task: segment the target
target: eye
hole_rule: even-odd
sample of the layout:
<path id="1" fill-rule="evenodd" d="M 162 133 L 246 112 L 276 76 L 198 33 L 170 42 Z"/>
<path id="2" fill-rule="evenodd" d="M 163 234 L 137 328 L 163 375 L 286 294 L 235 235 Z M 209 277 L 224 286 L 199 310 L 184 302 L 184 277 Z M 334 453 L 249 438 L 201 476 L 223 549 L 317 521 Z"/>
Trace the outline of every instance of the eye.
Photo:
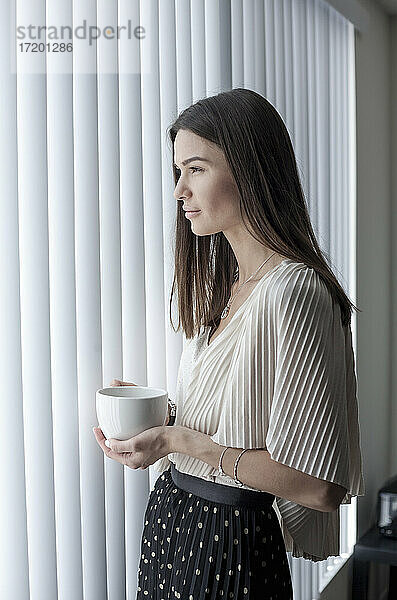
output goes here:
<path id="1" fill-rule="evenodd" d="M 201 172 L 205 170 L 199 167 L 191 166 L 193 167 L 189 167 L 189 170 L 193 172 L 191 173 Z M 179 178 L 181 174 L 180 169 L 174 166 L 176 175 L 177 176 L 179 180 Z"/>

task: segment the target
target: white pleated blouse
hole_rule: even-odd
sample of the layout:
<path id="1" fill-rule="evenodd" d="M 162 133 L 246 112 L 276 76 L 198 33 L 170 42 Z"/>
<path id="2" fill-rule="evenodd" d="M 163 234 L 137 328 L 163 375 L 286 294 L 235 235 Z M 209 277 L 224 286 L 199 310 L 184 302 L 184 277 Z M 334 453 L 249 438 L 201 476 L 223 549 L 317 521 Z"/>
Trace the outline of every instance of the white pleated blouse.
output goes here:
<path id="1" fill-rule="evenodd" d="M 365 492 L 362 468 L 354 354 L 350 327 L 342 328 L 339 304 L 335 302 L 317 272 L 303 263 L 285 259 L 263 276 L 223 330 L 208 344 L 209 326 L 187 342 L 181 356 L 178 374 L 176 394 L 177 413 L 175 423 L 207 434 L 219 445 L 241 448 L 268 449 L 271 459 L 318 478 L 339 484 L 348 490 L 341 504 L 350 504 L 352 496 L 363 496 Z M 276 496 L 273 505 L 279 521 L 287 551 L 294 556 L 316 561 L 339 555 L 340 508 L 332 512 L 317 511 Z M 161 473 L 173 462 L 178 470 L 211 481 L 232 486 L 237 485 L 232 477 L 222 475 L 210 465 L 186 454 L 171 453 L 154 463 L 155 470 Z M 244 489 L 255 489 L 244 484 Z"/>

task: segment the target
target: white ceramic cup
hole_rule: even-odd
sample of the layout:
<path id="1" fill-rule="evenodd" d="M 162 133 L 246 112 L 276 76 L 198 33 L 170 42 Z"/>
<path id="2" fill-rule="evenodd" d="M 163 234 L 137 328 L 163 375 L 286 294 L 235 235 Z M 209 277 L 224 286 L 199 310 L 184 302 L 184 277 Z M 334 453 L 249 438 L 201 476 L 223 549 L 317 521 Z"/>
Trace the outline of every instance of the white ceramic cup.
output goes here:
<path id="1" fill-rule="evenodd" d="M 98 424 L 107 439 L 111 438 L 121 440 L 126 440 L 137 435 L 147 429 L 158 426 L 162 426 L 167 415 L 168 409 L 168 394 L 166 390 L 141 386 L 113 386 L 96 390 L 96 409 Z"/>

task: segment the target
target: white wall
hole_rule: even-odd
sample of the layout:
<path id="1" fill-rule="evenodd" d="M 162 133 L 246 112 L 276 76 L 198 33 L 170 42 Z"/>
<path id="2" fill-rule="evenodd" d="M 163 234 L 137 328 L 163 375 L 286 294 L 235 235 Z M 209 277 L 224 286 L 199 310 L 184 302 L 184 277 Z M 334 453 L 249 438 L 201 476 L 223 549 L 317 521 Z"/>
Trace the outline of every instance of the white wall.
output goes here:
<path id="1" fill-rule="evenodd" d="M 391 19 L 391 63 L 392 67 L 391 72 L 391 107 L 392 112 L 391 119 L 392 141 L 391 157 L 392 169 L 392 182 L 391 180 L 392 192 L 391 206 L 392 214 L 391 226 L 392 248 L 392 319 L 391 323 L 392 337 L 392 352 L 391 361 L 393 366 L 392 371 L 391 394 L 391 418 L 390 422 L 391 428 L 391 445 L 390 469 L 391 473 L 397 473 L 397 368 L 397 320 L 395 315 L 397 314 L 397 72 L 396 68 L 397 62 L 397 15 Z"/>
<path id="2" fill-rule="evenodd" d="M 363 312 L 357 314 L 357 363 L 359 408 L 366 494 L 358 503 L 358 536 L 362 535 L 376 520 L 375 506 L 378 490 L 387 478 L 397 471 L 397 422 L 396 393 L 397 389 L 396 356 L 397 322 L 396 317 L 397 279 L 396 275 L 397 255 L 397 243 L 392 248 L 392 237 L 396 238 L 397 172 L 397 74 L 392 78 L 392 64 L 397 65 L 397 17 L 388 15 L 382 7 L 373 0 L 359 0 L 371 17 L 366 32 L 356 32 L 357 141 L 357 305 Z M 351 558 L 322 594 L 321 600 L 350 600 L 352 562 Z M 368 600 L 382 600 L 388 584 L 388 566 L 371 564 Z M 392 163 L 395 167 L 392 182 Z"/>

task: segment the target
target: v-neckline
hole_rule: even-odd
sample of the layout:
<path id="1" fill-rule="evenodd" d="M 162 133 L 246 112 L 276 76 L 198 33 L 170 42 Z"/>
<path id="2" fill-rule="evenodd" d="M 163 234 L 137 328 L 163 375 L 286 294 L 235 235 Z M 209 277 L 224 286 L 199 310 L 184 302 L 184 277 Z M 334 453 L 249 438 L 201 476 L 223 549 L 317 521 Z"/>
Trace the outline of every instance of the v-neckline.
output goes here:
<path id="1" fill-rule="evenodd" d="M 247 297 L 232 316 L 230 320 L 222 331 L 210 342 L 208 340 L 209 331 L 205 338 L 204 351 L 212 347 L 213 343 L 217 341 L 227 329 L 232 322 L 234 318 L 238 315 L 242 308 L 244 308 L 248 301 L 253 295 L 264 279 L 269 275 L 277 270 L 282 264 L 286 262 L 291 261 L 291 259 L 287 258 L 283 260 L 270 270 L 265 273 L 259 280 L 257 284 Z M 206 326 L 209 327 L 211 331 L 211 326 Z"/>

